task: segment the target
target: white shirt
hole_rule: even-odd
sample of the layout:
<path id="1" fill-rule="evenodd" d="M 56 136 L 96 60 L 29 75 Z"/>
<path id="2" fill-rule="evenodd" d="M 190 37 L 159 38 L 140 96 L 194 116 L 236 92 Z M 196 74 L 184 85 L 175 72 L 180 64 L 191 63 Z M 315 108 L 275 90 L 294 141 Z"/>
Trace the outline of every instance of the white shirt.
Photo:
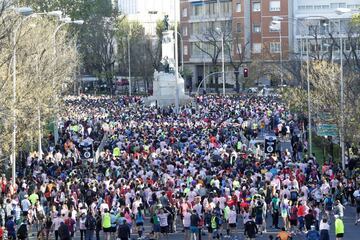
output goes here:
<path id="1" fill-rule="evenodd" d="M 323 223 L 325 222 L 321 221 L 319 227 L 320 232 L 322 230 L 328 230 L 329 232 L 330 228 L 330 225 L 327 223 Z"/>
<path id="2" fill-rule="evenodd" d="M 160 227 L 164 227 L 168 226 L 168 215 L 170 214 L 166 213 L 161 213 L 163 214 L 158 214 L 160 225 Z"/>
<path id="3" fill-rule="evenodd" d="M 236 211 L 232 210 L 230 210 L 228 222 L 230 223 L 228 224 L 232 224 L 236 223 L 237 217 Z"/>
<path id="4" fill-rule="evenodd" d="M 190 227 L 191 221 L 191 214 L 189 212 L 185 212 L 184 214 L 183 221 L 183 226 L 186 227 Z"/>
<path id="5" fill-rule="evenodd" d="M 22 210 L 27 212 L 29 209 L 31 205 L 30 201 L 27 199 L 23 199 L 21 202 L 21 204 Z"/>

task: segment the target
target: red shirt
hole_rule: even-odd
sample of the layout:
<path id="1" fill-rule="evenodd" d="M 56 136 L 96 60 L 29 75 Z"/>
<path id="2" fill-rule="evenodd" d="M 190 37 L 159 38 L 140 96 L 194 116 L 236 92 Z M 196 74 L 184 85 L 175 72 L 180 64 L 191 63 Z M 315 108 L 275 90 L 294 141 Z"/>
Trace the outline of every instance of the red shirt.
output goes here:
<path id="1" fill-rule="evenodd" d="M 304 217 L 305 215 L 305 207 L 302 205 L 301 204 L 298 208 L 298 212 L 297 213 L 298 217 Z"/>

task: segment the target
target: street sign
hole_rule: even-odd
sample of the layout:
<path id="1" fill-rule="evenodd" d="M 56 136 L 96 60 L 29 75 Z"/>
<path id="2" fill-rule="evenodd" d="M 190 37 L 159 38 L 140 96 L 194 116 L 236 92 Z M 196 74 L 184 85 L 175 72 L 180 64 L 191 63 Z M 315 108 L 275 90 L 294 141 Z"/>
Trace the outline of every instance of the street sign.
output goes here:
<path id="1" fill-rule="evenodd" d="M 322 136 L 329 136 L 336 137 L 338 134 L 338 130 L 336 124 L 318 124 L 317 131 L 317 135 Z"/>
<path id="2" fill-rule="evenodd" d="M 319 112 L 318 114 L 318 118 L 323 122 L 330 122 L 334 121 L 334 117 L 331 113 L 327 112 Z"/>
<path id="3" fill-rule="evenodd" d="M 276 148 L 276 137 L 274 136 L 266 136 L 265 139 L 265 153 L 274 153 Z"/>

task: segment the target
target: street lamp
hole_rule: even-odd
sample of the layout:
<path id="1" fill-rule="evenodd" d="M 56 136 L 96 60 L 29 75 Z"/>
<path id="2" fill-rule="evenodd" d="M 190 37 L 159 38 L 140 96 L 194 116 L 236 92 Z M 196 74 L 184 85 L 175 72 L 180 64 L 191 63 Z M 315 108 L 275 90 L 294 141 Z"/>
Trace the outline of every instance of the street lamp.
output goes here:
<path id="1" fill-rule="evenodd" d="M 177 32 L 178 35 L 180 39 L 181 43 L 181 70 L 183 73 L 184 67 L 184 43 L 182 35 L 181 36 L 180 32 Z"/>
<path id="2" fill-rule="evenodd" d="M 178 76 L 179 78 L 178 63 L 178 23 L 178 13 L 177 9 L 178 5 L 178 0 L 174 0 L 174 7 L 175 15 L 174 13 L 175 19 L 175 24 L 174 28 L 175 32 L 175 73 L 176 87 L 175 92 L 176 90 L 175 97 L 175 108 L 176 114 L 179 114 L 179 107 L 180 103 L 179 96 L 179 88 L 178 83 L 179 85 Z"/>
<path id="3" fill-rule="evenodd" d="M 66 18 L 60 18 L 59 21 L 62 22 L 55 30 L 53 34 L 53 43 L 54 59 L 54 63 L 56 66 L 56 57 L 57 53 L 56 42 L 56 36 L 59 30 L 64 26 L 68 24 L 73 24 L 80 25 L 84 24 L 84 21 L 82 20 L 72 20 L 68 17 L 64 17 Z M 58 118 L 56 113 L 55 112 L 54 127 L 54 138 L 55 146 L 57 143 L 59 138 L 58 129 Z M 52 85 L 54 89 L 55 87 L 55 75 L 54 73 L 54 77 L 52 80 Z M 39 138 L 39 141 L 41 141 L 41 135 Z M 57 98 L 57 96 L 54 97 Z"/>
<path id="4" fill-rule="evenodd" d="M 223 94 L 225 97 L 225 67 L 224 50 L 224 33 L 220 28 L 216 28 L 216 32 L 217 31 L 221 34 L 221 38 L 222 52 L 222 72 L 223 88 Z"/>
<path id="5" fill-rule="evenodd" d="M 270 27 L 271 30 L 274 30 L 279 32 L 280 50 L 280 55 L 281 73 L 281 86 L 283 86 L 283 63 L 282 44 L 281 27 L 281 21 L 284 19 L 281 17 L 276 17 L 277 20 L 273 20 L 271 23 L 272 25 Z"/>
<path id="6" fill-rule="evenodd" d="M 345 140 L 344 142 L 345 137 L 344 124 L 344 90 L 343 69 L 343 38 L 341 34 L 341 19 L 339 19 L 339 30 L 338 34 L 340 39 L 340 99 L 341 117 L 340 142 L 341 152 L 342 168 L 345 169 Z M 344 14 L 349 13 L 353 10 L 346 8 L 337 8 L 335 12 L 339 15 L 343 15 Z"/>

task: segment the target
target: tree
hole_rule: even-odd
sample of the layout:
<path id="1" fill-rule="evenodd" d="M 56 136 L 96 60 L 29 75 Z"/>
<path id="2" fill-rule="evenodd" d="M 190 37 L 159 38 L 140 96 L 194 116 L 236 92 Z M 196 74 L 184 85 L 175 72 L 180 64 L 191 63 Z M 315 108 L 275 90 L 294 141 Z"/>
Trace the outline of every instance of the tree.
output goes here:
<path id="1" fill-rule="evenodd" d="M 334 118 L 334 124 L 335 122 L 340 130 L 341 128 L 341 121 L 340 88 L 340 78 L 338 77 L 340 73 L 340 68 L 338 64 L 332 64 L 331 62 L 323 61 L 310 61 L 310 73 L 311 95 L 312 113 L 325 112 L 329 112 Z M 360 140 L 360 128 L 358 123 L 360 114 L 359 101 L 360 103 L 360 93 L 357 88 L 356 82 L 358 81 L 358 76 L 354 74 L 344 76 L 344 94 L 345 104 L 344 106 L 345 138 L 348 142 Z M 303 112 L 306 108 L 307 110 L 306 101 L 307 92 L 298 88 L 292 88 L 287 90 L 283 93 L 284 99 L 291 107 L 293 110 Z"/>
<path id="2" fill-rule="evenodd" d="M 112 92 L 113 88 L 114 66 L 115 61 L 114 42 L 114 37 L 115 33 L 114 28 L 115 21 L 120 17 L 118 12 L 113 9 L 111 0 L 94 0 L 90 1 L 78 0 L 20 0 L 20 4 L 23 5 L 30 6 L 39 12 L 47 12 L 55 10 L 59 10 L 63 11 L 64 15 L 68 15 L 73 20 L 79 19 L 84 20 L 84 25 L 80 28 L 71 28 L 70 33 L 72 35 L 78 35 L 78 42 L 79 48 L 82 58 L 82 66 L 83 68 L 81 72 L 98 76 L 102 80 L 106 81 L 110 91 Z"/>
<path id="3" fill-rule="evenodd" d="M 221 38 L 225 45 L 231 45 L 232 40 L 231 33 L 232 33 L 231 28 L 231 22 L 227 21 L 215 21 L 213 22 L 209 22 L 202 33 L 198 38 L 198 41 L 194 43 L 197 48 L 211 59 L 212 72 L 218 72 L 218 64 L 219 56 L 222 50 L 222 43 Z M 215 78 L 215 86 L 216 92 L 219 92 L 219 87 L 218 76 L 216 73 Z"/>
<path id="4" fill-rule="evenodd" d="M 17 67 L 16 104 L 14 105 L 12 101 L 13 96 L 12 89 L 12 73 L 11 69 L 13 48 L 13 36 L 11 35 L 0 39 L 0 45 L 3 49 L 0 53 L 0 84 L 1 88 L 0 105 L 3 109 L 0 119 L 0 137 L 2 140 L 0 146 L 0 152 L 8 156 L 11 149 L 11 138 L 12 126 L 14 119 L 12 116 L 12 109 L 16 112 L 17 137 L 16 141 L 18 150 L 23 148 L 35 137 L 41 132 L 45 124 L 54 114 L 58 109 L 52 99 L 59 99 L 55 97 L 60 95 L 64 84 L 69 82 L 71 76 L 78 63 L 77 54 L 74 47 L 75 38 L 68 38 L 66 30 L 60 31 L 57 36 L 57 54 L 54 56 L 54 47 L 52 39 L 53 33 L 56 27 L 53 21 L 46 17 L 31 19 L 19 29 L 17 36 Z M 18 26 L 19 22 L 19 18 L 10 12 L 1 17 L 6 20 L 6 25 L 0 25 L 0 32 L 4 31 L 3 27 L 9 24 Z M 40 130 L 38 127 L 40 122 Z"/>
<path id="5" fill-rule="evenodd" d="M 227 49 L 230 62 L 230 65 L 233 67 L 235 78 L 236 91 L 239 93 L 240 89 L 239 75 L 240 75 L 239 69 L 243 64 L 246 59 L 246 50 L 249 44 L 249 42 L 244 43 L 243 39 L 241 38 L 240 34 L 236 34 L 233 38 L 233 42 L 226 42 L 226 47 Z"/>

